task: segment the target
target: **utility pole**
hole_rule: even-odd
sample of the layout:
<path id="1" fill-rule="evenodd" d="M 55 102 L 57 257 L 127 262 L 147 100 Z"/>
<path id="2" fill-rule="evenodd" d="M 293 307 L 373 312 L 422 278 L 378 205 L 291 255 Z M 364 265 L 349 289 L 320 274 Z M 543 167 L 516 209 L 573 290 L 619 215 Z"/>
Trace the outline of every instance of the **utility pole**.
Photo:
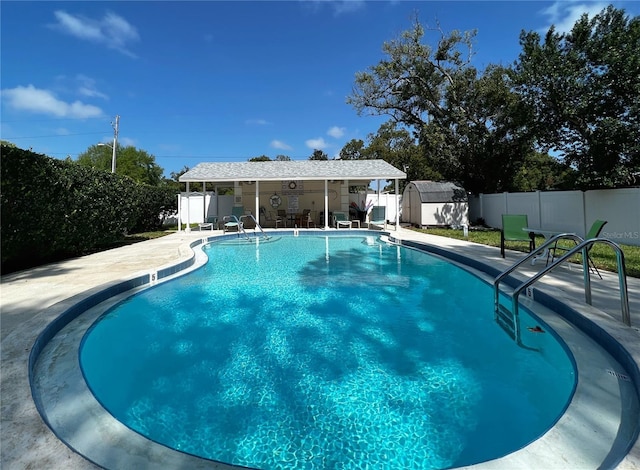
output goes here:
<path id="1" fill-rule="evenodd" d="M 116 114 L 115 118 L 115 122 L 111 122 L 114 129 L 114 137 L 112 151 L 112 173 L 116 173 L 116 156 L 117 142 L 120 116 Z"/>

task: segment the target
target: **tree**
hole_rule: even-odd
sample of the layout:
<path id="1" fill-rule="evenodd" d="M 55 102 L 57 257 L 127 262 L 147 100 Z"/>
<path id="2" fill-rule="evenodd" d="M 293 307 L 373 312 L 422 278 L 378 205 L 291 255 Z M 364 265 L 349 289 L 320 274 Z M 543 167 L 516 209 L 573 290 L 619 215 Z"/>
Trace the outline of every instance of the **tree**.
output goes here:
<path id="1" fill-rule="evenodd" d="M 139 150 L 132 146 L 121 147 L 119 144 L 116 149 L 116 174 L 123 176 L 127 176 L 138 182 L 154 186 L 160 186 L 163 182 L 163 168 L 159 166 L 155 163 L 155 157 L 143 150 Z M 111 171 L 112 161 L 112 149 L 106 146 L 92 145 L 84 152 L 78 156 L 77 163 L 83 166 L 90 167 L 107 171 Z"/>
<path id="2" fill-rule="evenodd" d="M 76 162 L 82 166 L 90 167 L 107 171 L 111 171 L 112 165 L 112 149 L 105 145 L 92 145 L 84 152 L 79 155 Z M 116 150 L 116 155 L 118 155 L 119 145 Z"/>
<path id="3" fill-rule="evenodd" d="M 630 18 L 621 10 L 609 6 L 591 19 L 585 14 L 577 21 L 569 34 L 559 34 L 552 26 L 542 42 L 539 33 L 522 31 L 520 38 L 522 51 L 514 68 L 514 77 L 518 92 L 534 111 L 537 143 L 542 151 L 555 150 L 578 171 L 577 185 L 582 189 L 624 186 L 631 183 L 634 174 L 640 170 L 640 17 Z"/>
<path id="4" fill-rule="evenodd" d="M 248 161 L 251 162 L 258 162 L 267 161 L 271 161 L 271 160 L 268 156 L 264 155 L 263 155 L 259 157 L 254 157 L 249 159 Z"/>
<path id="5" fill-rule="evenodd" d="M 471 63 L 475 31 L 464 32 L 454 31 L 447 35 L 438 27 L 429 31 L 438 34 L 435 47 L 422 43 L 426 29 L 416 20 L 412 29 L 401 34 L 399 39 L 385 43 L 382 47 L 388 58 L 365 72 L 357 73 L 353 94 L 346 100 L 361 114 L 366 111 L 375 114 L 388 114 L 393 121 L 413 130 L 420 146 L 423 162 L 413 155 L 409 165 L 411 176 L 439 178 L 459 183 L 467 190 L 477 193 L 509 190 L 513 188 L 513 176 L 522 163 L 525 153 L 531 149 L 532 141 L 527 125 L 528 111 L 512 91 L 508 75 L 503 67 L 490 66 L 483 72 L 479 72 Z"/>
<path id="6" fill-rule="evenodd" d="M 550 155 L 533 151 L 525 155 L 525 159 L 523 164 L 513 177 L 513 184 L 517 191 L 551 190 L 572 190 L 575 184 L 576 172 L 566 163 Z"/>
<path id="7" fill-rule="evenodd" d="M 274 160 L 277 161 L 291 161 L 291 159 L 289 156 L 283 155 L 277 155 Z"/>
<path id="8" fill-rule="evenodd" d="M 186 189 L 186 184 L 179 182 L 179 178 L 191 169 L 185 165 L 179 172 L 171 172 L 170 179 L 165 179 L 165 184 L 170 187 L 173 188 L 176 194 Z M 189 192 L 202 192 L 202 182 L 189 182 Z M 233 188 L 217 186 L 218 193 L 219 195 L 228 194 L 233 194 Z M 212 192 L 216 190 L 216 184 L 212 182 L 206 182 L 206 191 Z"/>
<path id="9" fill-rule="evenodd" d="M 173 188 L 177 195 L 178 194 L 185 189 L 184 183 L 179 182 L 179 178 L 191 169 L 185 165 L 182 169 L 176 172 L 174 171 L 170 173 L 170 178 L 165 180 L 165 184 L 170 187 Z M 202 183 L 190 183 L 190 191 L 202 191 Z"/>
<path id="10" fill-rule="evenodd" d="M 439 27 L 430 31 L 440 34 L 435 48 L 422 43 L 426 29 L 415 18 L 412 29 L 401 33 L 399 38 L 383 44 L 382 50 L 389 57 L 375 66 L 369 67 L 368 71 L 356 73 L 354 88 L 351 95 L 347 97 L 347 103 L 353 105 L 360 116 L 366 111 L 374 115 L 389 115 L 393 121 L 402 123 L 414 128 L 419 135 L 424 127 L 430 120 L 439 120 L 445 117 L 448 112 L 444 99 L 445 91 L 458 80 L 459 73 L 469 66 L 472 54 L 472 46 L 476 31 L 462 33 L 454 30 L 448 37 Z"/>
<path id="11" fill-rule="evenodd" d="M 441 175 L 429 165 L 428 160 L 424 158 L 422 150 L 409 130 L 390 121 L 381 125 L 377 132 L 368 136 L 369 145 L 362 150 L 363 158 L 374 159 L 382 159 L 394 166 L 404 170 L 407 174 L 407 181 L 416 180 L 441 180 Z M 403 180 L 400 190 L 404 189 L 405 184 Z"/>
<path id="12" fill-rule="evenodd" d="M 309 158 L 309 160 L 329 160 L 329 158 L 327 154 L 321 150 L 317 149 L 315 149 L 312 154 Z"/>
<path id="13" fill-rule="evenodd" d="M 421 144 L 432 168 L 437 169 L 445 179 L 459 183 L 467 190 L 475 193 L 509 191 L 518 190 L 513 177 L 524 164 L 526 155 L 532 151 L 533 141 L 530 127 L 531 111 L 513 91 L 508 71 L 505 67 L 490 65 L 481 73 L 470 67 L 458 74 L 457 82 L 445 91 L 446 108 L 451 110 L 437 122 L 433 122 L 426 126 L 421 137 Z"/>
<path id="14" fill-rule="evenodd" d="M 341 150 L 339 154 L 341 160 L 355 160 L 364 158 L 363 153 L 364 145 L 364 141 L 360 139 L 352 139 L 351 141 L 347 142 Z"/>

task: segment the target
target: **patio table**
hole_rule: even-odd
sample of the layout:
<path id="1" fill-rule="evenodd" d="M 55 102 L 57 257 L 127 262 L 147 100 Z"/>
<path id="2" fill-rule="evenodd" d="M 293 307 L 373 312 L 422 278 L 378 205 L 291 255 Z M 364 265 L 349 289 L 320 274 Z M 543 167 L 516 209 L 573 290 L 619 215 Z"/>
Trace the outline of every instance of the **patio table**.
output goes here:
<path id="1" fill-rule="evenodd" d="M 526 232 L 535 234 L 543 236 L 545 242 L 554 236 L 564 232 L 560 230 L 546 230 L 538 228 L 524 227 L 522 230 Z M 532 258 L 531 263 L 533 266 L 539 260 L 545 260 L 545 265 L 548 258 L 549 250 L 548 246 L 541 251 L 539 251 L 537 255 Z"/>

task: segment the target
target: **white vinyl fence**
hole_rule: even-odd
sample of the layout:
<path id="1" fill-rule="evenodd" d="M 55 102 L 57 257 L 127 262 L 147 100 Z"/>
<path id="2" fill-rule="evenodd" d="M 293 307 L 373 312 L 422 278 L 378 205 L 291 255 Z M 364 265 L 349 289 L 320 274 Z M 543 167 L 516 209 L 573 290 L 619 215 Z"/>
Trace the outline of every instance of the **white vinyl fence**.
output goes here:
<path id="1" fill-rule="evenodd" d="M 542 191 L 519 193 L 480 194 L 478 197 L 469 197 L 469 219 L 475 222 L 481 217 L 489 227 L 501 228 L 501 214 L 527 214 L 530 227 L 546 230 L 572 232 L 584 237 L 594 221 L 598 219 L 608 221 L 599 236 L 621 244 L 640 246 L 640 188 L 625 188 L 620 189 L 581 191 Z"/>
<path id="2" fill-rule="evenodd" d="M 396 207 L 400 207 L 402 199 L 402 195 L 397 195 L 390 193 L 358 193 L 360 194 L 352 193 L 349 196 L 349 203 L 353 202 L 360 208 L 369 207 L 368 215 L 370 212 L 372 206 L 386 206 L 386 221 L 393 223 L 396 221 Z M 396 204 L 396 198 L 398 202 Z"/>

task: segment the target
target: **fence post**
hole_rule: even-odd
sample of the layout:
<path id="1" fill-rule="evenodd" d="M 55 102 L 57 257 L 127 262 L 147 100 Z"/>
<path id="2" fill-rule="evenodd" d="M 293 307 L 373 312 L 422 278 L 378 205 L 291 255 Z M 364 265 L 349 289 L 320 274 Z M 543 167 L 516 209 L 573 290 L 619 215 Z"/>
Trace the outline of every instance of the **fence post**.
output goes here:
<path id="1" fill-rule="evenodd" d="M 583 233 L 586 238 L 587 230 L 588 232 L 586 217 L 586 191 L 582 191 L 582 213 L 583 229 Z"/>
<path id="2" fill-rule="evenodd" d="M 181 230 L 181 205 L 182 195 L 180 191 L 177 196 L 178 203 L 177 208 L 178 206 L 178 232 L 182 231 Z"/>
<path id="3" fill-rule="evenodd" d="M 536 191 L 537 195 L 537 212 L 538 218 L 537 216 L 538 222 L 538 227 L 541 228 L 542 226 L 541 204 L 541 192 L 542 191 L 538 190 Z"/>

